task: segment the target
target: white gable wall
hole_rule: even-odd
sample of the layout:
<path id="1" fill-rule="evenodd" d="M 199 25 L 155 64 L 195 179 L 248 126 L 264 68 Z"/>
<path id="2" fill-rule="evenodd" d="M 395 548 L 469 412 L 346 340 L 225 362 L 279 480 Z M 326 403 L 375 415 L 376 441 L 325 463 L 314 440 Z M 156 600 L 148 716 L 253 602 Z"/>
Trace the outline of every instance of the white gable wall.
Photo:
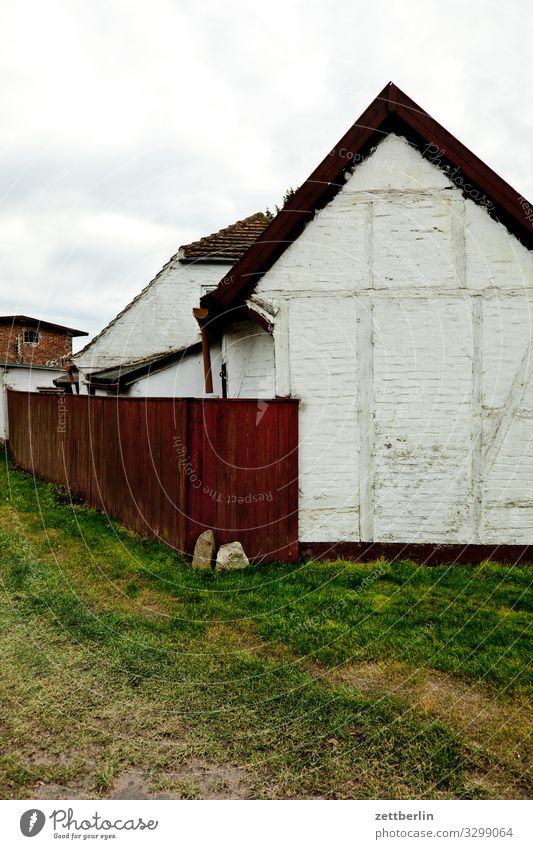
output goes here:
<path id="1" fill-rule="evenodd" d="M 472 543 L 530 543 L 533 535 L 533 385 L 531 345 L 533 290 L 533 257 L 507 230 L 455 187 L 439 168 L 428 162 L 400 136 L 388 136 L 356 170 L 330 204 L 316 214 L 299 238 L 261 279 L 253 296 L 272 306 L 274 331 L 264 368 L 272 368 L 278 393 L 300 398 L 300 539 L 306 541 L 373 541 Z M 247 373 L 236 393 L 269 397 L 272 386 L 251 365 L 250 347 L 244 340 L 227 348 L 228 376 Z"/>
<path id="2" fill-rule="evenodd" d="M 193 307 L 197 307 L 205 286 L 215 287 L 231 265 L 222 263 L 181 263 L 177 257 L 171 260 L 137 298 L 93 341 L 83 350 L 72 358 L 82 373 L 87 374 L 98 369 L 125 363 L 169 350 L 188 346 L 199 341 L 198 325 L 192 314 Z"/>

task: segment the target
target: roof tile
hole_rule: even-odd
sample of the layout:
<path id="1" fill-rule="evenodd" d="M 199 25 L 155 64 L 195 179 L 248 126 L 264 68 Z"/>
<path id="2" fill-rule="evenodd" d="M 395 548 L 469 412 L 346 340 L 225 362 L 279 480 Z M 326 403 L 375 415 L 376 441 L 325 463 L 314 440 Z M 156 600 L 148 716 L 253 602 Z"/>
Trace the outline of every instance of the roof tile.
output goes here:
<path id="1" fill-rule="evenodd" d="M 263 232 L 269 223 L 270 219 L 264 213 L 258 212 L 225 228 L 190 244 L 181 246 L 182 258 L 187 259 L 214 259 L 236 261 L 241 257 Z"/>

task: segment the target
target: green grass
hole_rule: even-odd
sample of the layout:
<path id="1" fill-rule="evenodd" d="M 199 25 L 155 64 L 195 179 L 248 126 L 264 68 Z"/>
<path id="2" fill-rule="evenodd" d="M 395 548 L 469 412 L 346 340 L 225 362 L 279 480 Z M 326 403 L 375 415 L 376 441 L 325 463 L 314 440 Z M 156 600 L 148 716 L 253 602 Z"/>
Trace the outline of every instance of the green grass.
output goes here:
<path id="1" fill-rule="evenodd" d="M 62 490 L 13 469 L 3 457 L 0 472 L 1 679 L 0 684 L 0 794 L 4 798 L 112 795 L 122 777 L 133 771 L 147 792 L 186 798 L 202 796 L 369 798 L 462 798 L 521 797 L 529 793 L 524 751 L 529 730 L 527 661 L 532 654 L 528 618 L 532 569 L 496 565 L 424 568 L 410 562 L 275 564 L 224 575 L 194 572 L 176 553 L 156 542 L 133 535 L 98 512 L 71 502 Z"/>

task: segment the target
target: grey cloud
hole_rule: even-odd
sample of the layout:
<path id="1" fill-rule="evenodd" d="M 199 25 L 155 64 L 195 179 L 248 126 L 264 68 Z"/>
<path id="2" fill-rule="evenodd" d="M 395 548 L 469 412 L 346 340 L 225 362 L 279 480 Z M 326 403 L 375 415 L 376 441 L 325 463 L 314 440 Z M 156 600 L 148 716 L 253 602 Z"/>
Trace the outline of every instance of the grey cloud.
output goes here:
<path id="1" fill-rule="evenodd" d="M 533 8 L 524 0 L 506 6 L 490 0 L 450 0 L 445 9 L 417 0 L 405 5 L 340 0 L 332 7 L 317 0 L 263 3 L 155 0 L 149 7 L 132 4 L 127 17 L 119 0 L 63 3 L 49 0 L 46 14 L 28 0 L 21 0 L 4 12 L 7 33 L 0 101 L 4 130 L 0 145 L 0 310 L 22 310 L 85 327 L 94 334 L 149 281 L 179 245 L 224 226 L 236 219 L 279 202 L 285 188 L 300 184 L 385 84 L 391 78 L 523 194 L 533 198 L 533 116 L 528 108 L 533 83 L 523 71 L 533 19 Z M 20 44 L 8 49 L 17 32 Z"/>

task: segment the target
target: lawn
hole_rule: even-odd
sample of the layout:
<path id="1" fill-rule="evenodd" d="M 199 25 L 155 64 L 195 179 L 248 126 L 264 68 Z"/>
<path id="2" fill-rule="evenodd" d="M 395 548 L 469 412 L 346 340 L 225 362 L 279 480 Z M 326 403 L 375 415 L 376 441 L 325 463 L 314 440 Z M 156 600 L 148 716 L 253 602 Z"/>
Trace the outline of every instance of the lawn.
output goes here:
<path id="1" fill-rule="evenodd" d="M 531 731 L 530 624 L 532 567 L 486 564 L 427 568 L 408 562 L 271 564 L 230 574 L 194 573 L 179 555 L 153 541 L 135 536 L 105 516 L 70 500 L 64 491 L 13 469 L 5 455 L 0 455 L 0 663 L 0 797 L 7 798 L 522 798 L 531 794 L 529 735 Z"/>

